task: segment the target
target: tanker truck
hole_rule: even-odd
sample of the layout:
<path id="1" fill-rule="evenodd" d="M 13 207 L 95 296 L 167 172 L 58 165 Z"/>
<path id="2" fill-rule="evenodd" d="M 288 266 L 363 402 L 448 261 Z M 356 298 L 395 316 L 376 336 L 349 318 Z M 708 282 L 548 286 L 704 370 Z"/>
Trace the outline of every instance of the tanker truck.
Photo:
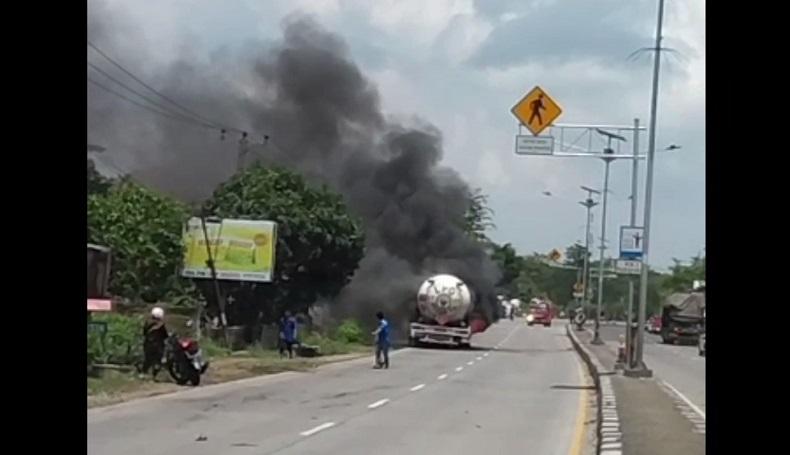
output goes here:
<path id="1" fill-rule="evenodd" d="M 473 292 L 462 280 L 455 276 L 446 274 L 441 274 L 431 277 L 423 282 L 418 291 L 415 312 L 409 327 L 409 345 L 416 346 L 423 343 L 430 344 L 440 344 L 464 347 L 469 347 L 472 334 L 484 331 L 487 325 L 483 319 L 473 317 L 472 309 L 474 296 Z"/>

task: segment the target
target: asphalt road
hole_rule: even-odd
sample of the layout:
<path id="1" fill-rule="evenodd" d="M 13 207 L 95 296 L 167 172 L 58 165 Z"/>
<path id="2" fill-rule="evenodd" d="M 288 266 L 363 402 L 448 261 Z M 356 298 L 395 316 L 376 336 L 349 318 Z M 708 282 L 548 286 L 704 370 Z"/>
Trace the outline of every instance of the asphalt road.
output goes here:
<path id="1" fill-rule="evenodd" d="M 183 453 L 206 455 L 246 453 L 263 454 L 498 454 L 521 453 L 574 455 L 580 453 L 587 391 L 579 389 L 585 384 L 582 368 L 560 324 L 552 328 L 532 327 L 505 320 L 473 338 L 473 350 L 405 349 L 392 356 L 390 370 L 371 370 L 372 358 L 330 365 L 308 373 L 290 373 L 198 388 L 178 393 L 88 411 L 88 453 L 96 455 L 149 455 Z"/>
<path id="2" fill-rule="evenodd" d="M 653 372 L 654 376 L 666 382 L 677 390 L 704 413 L 705 409 L 705 388 L 706 362 L 705 358 L 698 355 L 697 345 L 662 345 L 660 336 L 645 333 L 644 361 Z M 620 335 L 625 333 L 625 326 L 613 326 L 601 325 L 601 337 L 608 343 L 616 344 Z"/>

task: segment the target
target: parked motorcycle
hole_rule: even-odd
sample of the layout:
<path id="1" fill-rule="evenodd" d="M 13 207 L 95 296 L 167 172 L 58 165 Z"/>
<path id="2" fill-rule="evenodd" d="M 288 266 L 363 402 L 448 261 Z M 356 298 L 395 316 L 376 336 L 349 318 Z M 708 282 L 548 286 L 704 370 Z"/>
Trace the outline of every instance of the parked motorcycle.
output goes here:
<path id="1" fill-rule="evenodd" d="M 188 382 L 195 386 L 200 384 L 201 375 L 207 370 L 209 363 L 203 359 L 202 352 L 197 341 L 190 338 L 179 338 L 175 335 L 171 335 L 167 340 L 165 358 L 166 368 L 175 382 L 180 385 L 184 385 Z"/>

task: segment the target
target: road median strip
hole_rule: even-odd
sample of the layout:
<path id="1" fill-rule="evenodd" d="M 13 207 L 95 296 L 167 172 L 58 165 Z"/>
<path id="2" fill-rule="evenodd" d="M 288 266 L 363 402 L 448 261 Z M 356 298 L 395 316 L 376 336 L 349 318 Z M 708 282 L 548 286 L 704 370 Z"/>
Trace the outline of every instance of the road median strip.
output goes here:
<path id="1" fill-rule="evenodd" d="M 587 367 L 594 381 L 597 407 L 596 420 L 597 424 L 596 433 L 596 453 L 600 455 L 622 455 L 622 434 L 616 404 L 616 400 L 610 379 L 601 363 L 583 344 L 578 338 L 569 324 L 566 328 L 566 332 L 574 348 Z"/>

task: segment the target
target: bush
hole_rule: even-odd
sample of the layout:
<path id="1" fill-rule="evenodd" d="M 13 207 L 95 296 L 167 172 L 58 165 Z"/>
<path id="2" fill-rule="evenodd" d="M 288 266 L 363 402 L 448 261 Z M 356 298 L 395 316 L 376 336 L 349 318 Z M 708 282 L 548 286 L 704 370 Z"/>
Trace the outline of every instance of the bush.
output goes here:
<path id="1" fill-rule="evenodd" d="M 348 319 L 343 321 L 337 329 L 335 338 L 339 341 L 349 343 L 362 343 L 364 336 L 364 332 L 360 324 L 355 320 Z"/>
<path id="2" fill-rule="evenodd" d="M 107 324 L 107 331 L 102 344 L 102 335 L 96 331 L 89 331 L 88 336 L 88 363 L 107 363 L 131 365 L 138 361 L 142 356 L 142 332 L 143 318 L 139 316 L 126 316 L 118 314 L 104 314 L 93 316 L 93 322 L 102 322 Z"/>

